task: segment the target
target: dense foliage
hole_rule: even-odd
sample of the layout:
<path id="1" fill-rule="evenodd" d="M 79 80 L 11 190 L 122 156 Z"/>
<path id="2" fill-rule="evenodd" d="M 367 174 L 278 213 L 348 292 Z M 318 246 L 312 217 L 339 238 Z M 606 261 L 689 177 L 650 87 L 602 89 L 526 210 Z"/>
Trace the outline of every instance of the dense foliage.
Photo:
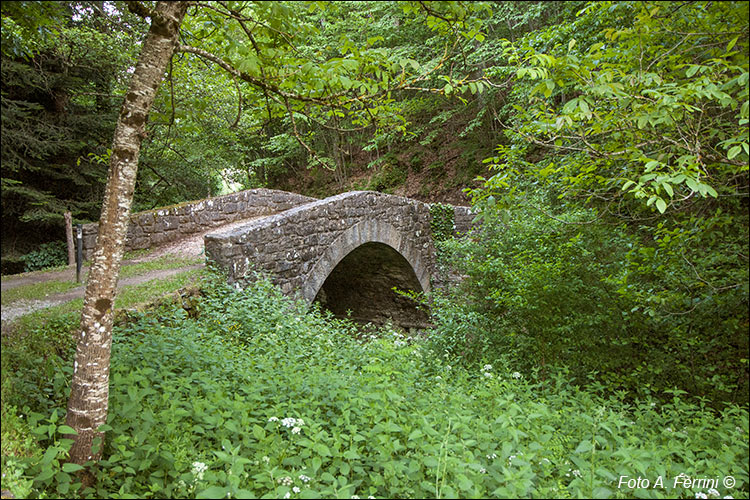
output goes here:
<path id="1" fill-rule="evenodd" d="M 141 27 L 136 21 L 106 13 L 99 7 L 86 13 L 78 3 L 36 2 L 7 2 L 2 5 L 2 187 L 3 255 L 25 253 L 31 245 L 55 240 L 64 242 L 63 213 L 69 209 L 77 220 L 96 220 L 99 213 L 106 172 L 106 158 L 119 105 L 118 97 L 127 68 L 132 59 L 136 38 L 131 30 L 139 31 Z"/>
<path id="2" fill-rule="evenodd" d="M 747 3 L 601 3 L 583 8 L 573 22 L 534 31 L 517 41 L 504 41 L 506 62 L 494 69 L 515 81 L 506 106 L 507 131 L 496 155 L 485 160 L 498 172 L 472 193 L 476 206 L 484 210 L 487 230 L 478 246 L 464 249 L 475 258 L 462 262 L 474 278 L 467 286 L 473 290 L 466 300 L 455 297 L 492 326 L 484 341 L 504 350 L 510 347 L 530 365 L 552 361 L 575 367 L 581 377 L 597 369 L 601 381 L 639 393 L 673 387 L 710 399 L 714 405 L 748 401 L 748 227 L 748 86 Z"/>
<path id="3" fill-rule="evenodd" d="M 591 210 L 568 211 L 561 223 L 532 208 L 514 211 L 507 223 L 485 222 L 480 241 L 454 241 L 449 247 L 453 257 L 452 265 L 469 277 L 459 288 L 438 299 L 436 318 L 447 334 L 442 340 L 445 349 L 469 359 L 510 357 L 524 370 L 541 365 L 541 373 L 567 366 L 581 384 L 593 380 L 611 390 L 637 395 L 658 394 L 669 397 L 665 390 L 678 389 L 694 396 L 706 396 L 713 406 L 722 406 L 726 401 L 746 402 L 748 397 L 747 352 L 746 300 L 741 295 L 727 297 L 696 306 L 690 315 L 665 314 L 648 308 L 649 293 L 643 289 L 645 298 L 629 291 L 624 284 L 638 270 L 630 260 L 639 241 L 622 226 L 587 223 L 595 217 Z"/>
<path id="4" fill-rule="evenodd" d="M 688 403 L 676 393 L 665 403 L 646 397 L 629 403 L 616 393 L 597 395 L 572 386 L 564 370 L 550 371 L 542 378 L 509 362 L 490 365 L 480 361 L 462 366 L 438 354 L 430 340 L 409 339 L 388 328 L 363 341 L 354 339 L 354 326 L 289 301 L 267 282 L 261 280 L 246 291 L 236 291 L 217 276 L 204 285 L 199 319 L 189 319 L 179 306 L 138 317 L 116 330 L 112 369 L 111 408 L 104 458 L 98 469 L 98 486 L 84 496 L 185 498 L 256 497 L 326 498 L 375 497 L 602 497 L 693 498 L 708 487 L 672 487 L 678 473 L 696 477 L 735 477 L 735 487 L 718 486 L 718 493 L 738 498 L 748 494 L 748 411 L 731 406 L 718 415 L 704 407 Z M 66 446 L 58 411 L 31 402 L 16 411 L 28 416 L 28 427 L 47 451 L 35 449 L 29 459 L 5 458 L 4 469 L 14 477 L 13 485 L 32 496 L 73 494 L 77 466 L 62 463 Z M 620 476 L 665 477 L 664 488 L 617 488 Z"/>

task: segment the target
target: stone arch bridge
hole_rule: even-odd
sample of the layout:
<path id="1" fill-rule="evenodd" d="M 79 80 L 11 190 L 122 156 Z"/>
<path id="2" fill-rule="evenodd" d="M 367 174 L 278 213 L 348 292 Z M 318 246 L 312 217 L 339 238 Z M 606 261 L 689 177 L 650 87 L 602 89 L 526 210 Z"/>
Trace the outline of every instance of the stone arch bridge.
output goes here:
<path id="1" fill-rule="evenodd" d="M 254 271 L 266 272 L 285 294 L 302 296 L 308 303 L 317 302 L 337 315 L 343 316 L 350 312 L 352 319 L 377 323 L 390 321 L 404 328 L 423 327 L 427 321 L 426 314 L 416 308 L 413 302 L 398 295 L 391 289 L 429 291 L 437 274 L 429 204 L 415 200 L 376 192 L 356 191 L 302 204 L 279 213 L 249 223 L 231 231 L 206 235 L 204 240 L 207 258 L 226 270 L 230 283 L 251 279 Z M 468 207 L 454 207 L 454 226 L 459 233 L 468 231 L 471 219 Z"/>

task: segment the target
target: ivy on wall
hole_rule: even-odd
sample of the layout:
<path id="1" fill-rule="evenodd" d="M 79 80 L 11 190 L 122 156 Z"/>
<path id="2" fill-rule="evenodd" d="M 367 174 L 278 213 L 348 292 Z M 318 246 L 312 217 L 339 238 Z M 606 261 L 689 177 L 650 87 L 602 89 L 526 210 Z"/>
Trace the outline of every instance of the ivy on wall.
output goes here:
<path id="1" fill-rule="evenodd" d="M 430 204 L 431 224 L 432 233 L 434 242 L 439 242 L 444 241 L 452 237 L 455 229 L 454 218 L 454 208 L 453 206 L 440 203 Z"/>

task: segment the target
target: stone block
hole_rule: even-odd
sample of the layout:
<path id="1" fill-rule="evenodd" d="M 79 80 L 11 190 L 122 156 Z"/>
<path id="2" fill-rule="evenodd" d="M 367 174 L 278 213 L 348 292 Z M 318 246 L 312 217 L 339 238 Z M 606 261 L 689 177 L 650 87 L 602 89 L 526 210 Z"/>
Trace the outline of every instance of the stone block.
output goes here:
<path id="1" fill-rule="evenodd" d="M 169 236 L 164 232 L 157 232 L 152 234 L 150 238 L 152 246 L 158 246 L 166 243 L 170 241 Z"/>
<path id="2" fill-rule="evenodd" d="M 160 218 L 155 222 L 154 229 L 156 233 L 174 229 L 178 228 L 179 222 L 178 217 L 173 215 L 167 215 Z"/>

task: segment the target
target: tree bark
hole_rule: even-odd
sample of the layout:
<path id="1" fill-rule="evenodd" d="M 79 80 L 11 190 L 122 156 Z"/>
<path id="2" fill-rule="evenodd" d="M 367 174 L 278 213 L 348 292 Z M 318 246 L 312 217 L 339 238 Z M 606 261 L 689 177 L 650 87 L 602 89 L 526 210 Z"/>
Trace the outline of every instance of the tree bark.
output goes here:
<path id="1" fill-rule="evenodd" d="M 149 111 L 165 72 L 169 60 L 178 41 L 179 28 L 188 7 L 188 2 L 161 2 L 150 12 L 151 24 L 122 107 L 115 130 L 107 182 L 99 225 L 97 240 L 85 293 L 80 329 L 77 333 L 77 345 L 71 391 L 65 423 L 76 430 L 69 460 L 79 464 L 100 459 L 104 435 L 96 429 L 106 422 L 108 407 L 109 373 L 114 301 L 136 178 L 139 153 Z"/>
<path id="2" fill-rule="evenodd" d="M 66 237 L 67 245 L 68 261 L 68 265 L 75 265 L 75 249 L 73 236 L 72 223 L 72 214 L 69 210 L 64 213 L 64 218 Z"/>

